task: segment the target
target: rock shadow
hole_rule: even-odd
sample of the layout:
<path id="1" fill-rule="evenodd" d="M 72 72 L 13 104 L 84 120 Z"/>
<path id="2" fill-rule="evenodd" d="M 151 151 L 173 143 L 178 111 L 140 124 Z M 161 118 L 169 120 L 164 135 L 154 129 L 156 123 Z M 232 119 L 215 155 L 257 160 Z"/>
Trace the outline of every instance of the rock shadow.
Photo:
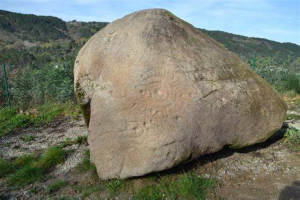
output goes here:
<path id="1" fill-rule="evenodd" d="M 232 149 L 228 147 L 230 146 L 225 146 L 223 149 L 217 152 L 201 156 L 197 159 L 193 161 L 189 162 L 185 164 L 181 164 L 171 169 L 170 169 L 160 172 L 149 174 L 150 176 L 154 175 L 155 176 L 162 176 L 170 174 L 178 174 L 190 171 L 198 167 L 217 160 L 231 156 L 235 153 L 239 153 L 246 154 L 252 152 L 253 152 L 254 156 L 260 157 L 262 155 L 258 152 L 255 151 L 266 148 L 275 143 L 284 137 L 285 132 L 287 131 L 288 125 L 289 124 L 284 123 L 281 129 L 275 133 L 269 138 L 264 142 L 256 144 L 246 147 L 239 149 Z"/>
<path id="2" fill-rule="evenodd" d="M 291 184 L 293 185 L 286 186 L 281 192 L 278 200 L 299 200 L 300 198 L 300 181 L 296 181 Z"/>

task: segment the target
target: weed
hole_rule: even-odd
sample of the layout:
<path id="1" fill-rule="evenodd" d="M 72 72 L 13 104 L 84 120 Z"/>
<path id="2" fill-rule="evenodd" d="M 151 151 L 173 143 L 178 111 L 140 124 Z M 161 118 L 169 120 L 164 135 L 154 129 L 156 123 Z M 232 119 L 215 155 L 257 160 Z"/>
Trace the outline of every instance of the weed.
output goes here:
<path id="1" fill-rule="evenodd" d="M 22 138 L 24 140 L 22 141 L 29 142 L 34 141 L 35 140 L 35 136 L 33 135 L 30 135 L 26 136 Z"/>
<path id="2" fill-rule="evenodd" d="M 290 114 L 288 114 L 287 117 L 288 120 L 300 120 L 300 115 Z"/>
<path id="3" fill-rule="evenodd" d="M 84 198 L 87 197 L 96 192 L 99 192 L 104 191 L 105 188 L 104 187 L 102 184 L 99 183 L 95 185 L 91 185 L 81 186 L 79 185 L 74 187 L 74 189 L 78 192 L 82 194 L 80 195 Z"/>
<path id="4" fill-rule="evenodd" d="M 300 151 L 300 131 L 296 129 L 292 128 L 289 128 L 285 134 L 284 137 L 285 135 L 285 142 L 288 143 L 291 149 L 291 150 L 296 151 Z"/>
<path id="5" fill-rule="evenodd" d="M 105 185 L 111 194 L 115 195 L 119 193 L 119 192 L 123 186 L 124 181 L 117 179 L 113 180 L 111 180 L 106 182 Z"/>
<path id="6" fill-rule="evenodd" d="M 97 171 L 95 165 L 93 165 L 90 161 L 90 151 L 87 150 L 85 153 L 85 156 L 82 162 L 77 166 L 77 170 L 80 172 L 84 172 L 91 171 L 93 172 L 93 174 L 97 175 Z"/>
<path id="7" fill-rule="evenodd" d="M 75 141 L 76 144 L 78 144 L 82 145 L 87 143 L 87 136 L 81 136 L 81 135 L 77 137 Z"/>
<path id="8" fill-rule="evenodd" d="M 60 190 L 62 188 L 67 186 L 68 184 L 68 182 L 63 180 L 59 180 L 61 181 L 57 181 L 57 182 L 50 185 L 46 188 L 47 192 L 50 193 Z"/>
<path id="9" fill-rule="evenodd" d="M 73 143 L 71 139 L 70 138 L 66 138 L 60 145 L 63 149 L 64 148 L 68 146 L 71 146 Z"/>
<path id="10" fill-rule="evenodd" d="M 34 188 L 31 188 L 29 192 L 32 194 L 37 194 L 38 192 L 41 188 L 37 187 L 32 187 Z"/>
<path id="11" fill-rule="evenodd" d="M 203 178 L 201 178 L 197 176 L 194 174 L 185 174 L 178 180 L 177 185 L 177 187 L 175 186 L 177 190 L 179 195 L 185 199 L 187 199 L 193 197 L 196 199 L 205 199 L 206 189 L 208 188 L 212 188 L 215 186 L 215 182 L 213 181 L 209 181 Z"/>

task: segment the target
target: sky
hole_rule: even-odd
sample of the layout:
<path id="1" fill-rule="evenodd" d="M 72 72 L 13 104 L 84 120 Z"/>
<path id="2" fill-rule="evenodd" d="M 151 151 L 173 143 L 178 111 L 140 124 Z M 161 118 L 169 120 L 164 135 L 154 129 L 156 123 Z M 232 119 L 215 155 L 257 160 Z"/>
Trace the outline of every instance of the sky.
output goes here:
<path id="1" fill-rule="evenodd" d="M 100 21 L 111 22 L 135 11 L 152 8 L 163 8 L 168 10 L 180 18 L 190 23 L 196 27 L 211 30 L 219 30 L 247 36 L 265 38 L 276 41 L 283 42 L 291 42 L 300 45 L 300 0 L 0 0 L 0 9 L 16 12 L 30 14 L 55 16 L 67 21 L 77 20 L 78 21 Z"/>

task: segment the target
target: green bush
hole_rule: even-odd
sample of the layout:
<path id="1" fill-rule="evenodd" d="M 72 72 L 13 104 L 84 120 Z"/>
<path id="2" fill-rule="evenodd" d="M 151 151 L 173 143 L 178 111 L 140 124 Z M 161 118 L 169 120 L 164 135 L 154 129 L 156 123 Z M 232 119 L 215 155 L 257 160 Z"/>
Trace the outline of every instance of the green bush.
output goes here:
<path id="1" fill-rule="evenodd" d="M 34 105 L 38 105 L 43 104 L 54 101 L 59 102 L 74 101 L 73 74 L 73 60 L 68 62 L 63 62 L 62 64 L 58 65 L 51 63 L 41 68 L 37 68 L 33 66 L 27 66 L 19 72 L 12 82 L 12 86 L 11 91 L 13 101 L 13 105 L 24 108 L 27 108 Z"/>
<path id="2" fill-rule="evenodd" d="M 288 75 L 285 79 L 285 88 L 286 90 L 290 90 L 294 91 L 299 94 L 300 94 L 300 76 L 294 75 Z"/>

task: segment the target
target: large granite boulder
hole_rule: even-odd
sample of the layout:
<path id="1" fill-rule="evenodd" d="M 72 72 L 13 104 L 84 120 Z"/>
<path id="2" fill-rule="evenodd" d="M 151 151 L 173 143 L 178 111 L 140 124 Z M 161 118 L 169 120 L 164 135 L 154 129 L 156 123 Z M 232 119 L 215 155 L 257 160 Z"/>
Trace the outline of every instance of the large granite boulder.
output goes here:
<path id="1" fill-rule="evenodd" d="M 85 118 L 89 128 L 89 142 L 91 154 L 91 160 L 96 166 L 101 179 L 124 178 L 142 175 L 171 168 L 179 164 L 197 158 L 201 155 L 218 151 L 226 145 L 236 148 L 247 146 L 264 141 L 280 128 L 286 117 L 286 105 L 278 93 L 267 83 L 238 58 L 235 54 L 225 49 L 222 45 L 166 10 L 156 9 L 139 11 L 126 16 L 109 24 L 90 39 L 79 52 L 75 65 L 75 88 L 78 100 L 82 106 Z"/>

